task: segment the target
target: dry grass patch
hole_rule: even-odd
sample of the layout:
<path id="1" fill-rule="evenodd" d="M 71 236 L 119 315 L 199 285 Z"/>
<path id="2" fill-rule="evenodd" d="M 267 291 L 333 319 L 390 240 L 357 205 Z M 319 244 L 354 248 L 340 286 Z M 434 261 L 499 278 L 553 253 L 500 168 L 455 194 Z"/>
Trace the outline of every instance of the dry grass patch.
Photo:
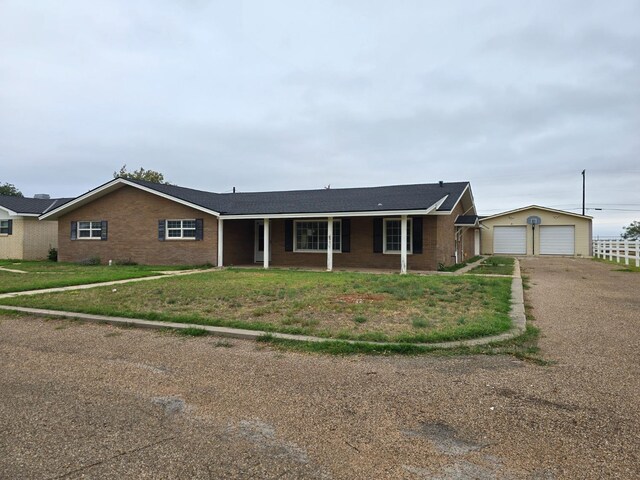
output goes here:
<path id="1" fill-rule="evenodd" d="M 282 270 L 228 270 L 121 285 L 115 290 L 106 287 L 2 300 L 2 303 L 51 309 L 209 325 L 228 326 L 275 332 L 307 334 L 331 338 L 380 341 L 431 342 L 478 337 L 503 332 L 510 328 L 510 279 L 462 276 L 458 277 L 307 272 Z"/>

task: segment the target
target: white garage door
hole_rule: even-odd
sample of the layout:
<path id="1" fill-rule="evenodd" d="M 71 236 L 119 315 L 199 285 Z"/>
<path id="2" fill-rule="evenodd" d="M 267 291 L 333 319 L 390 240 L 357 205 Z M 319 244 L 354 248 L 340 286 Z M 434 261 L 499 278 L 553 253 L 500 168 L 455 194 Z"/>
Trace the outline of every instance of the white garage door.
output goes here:
<path id="1" fill-rule="evenodd" d="M 545 226 L 543 225 L 539 227 L 540 229 L 540 254 L 559 255 L 575 255 L 575 226 Z"/>
<path id="2" fill-rule="evenodd" d="M 526 240 L 527 226 L 496 226 L 494 229 L 494 254 L 511 254 L 522 255 L 526 254 Z"/>

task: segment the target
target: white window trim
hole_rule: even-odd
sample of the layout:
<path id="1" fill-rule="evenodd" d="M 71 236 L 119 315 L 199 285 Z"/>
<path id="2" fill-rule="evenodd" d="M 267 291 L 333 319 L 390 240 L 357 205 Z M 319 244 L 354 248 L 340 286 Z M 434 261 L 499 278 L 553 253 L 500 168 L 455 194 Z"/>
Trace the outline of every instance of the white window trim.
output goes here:
<path id="1" fill-rule="evenodd" d="M 387 250 L 387 221 L 395 221 L 402 222 L 401 218 L 397 218 L 383 218 L 383 254 L 400 255 L 402 250 Z M 407 237 L 409 241 L 409 245 L 407 249 L 407 254 L 412 256 L 413 252 L 413 236 L 412 219 L 407 217 Z"/>
<path id="2" fill-rule="evenodd" d="M 321 219 L 316 218 L 306 219 L 302 220 L 294 220 L 293 231 L 293 251 L 300 253 L 326 253 L 328 249 L 297 249 L 297 223 L 317 222 L 321 222 L 328 223 L 328 220 L 320 218 Z M 334 229 L 337 222 L 340 224 L 339 231 L 340 229 L 340 249 L 333 248 L 332 251 L 334 253 L 342 253 L 342 228 L 341 219 L 333 219 Z"/>
<path id="3" fill-rule="evenodd" d="M 183 240 L 192 241 L 196 240 L 197 232 L 197 223 L 195 218 L 189 218 L 185 219 L 169 219 L 165 220 L 165 240 Z M 179 228 L 181 236 L 179 237 L 169 237 L 169 222 L 173 222 L 176 221 L 181 221 L 181 227 Z M 184 221 L 194 221 L 194 228 L 188 228 L 185 230 L 194 230 L 194 236 L 185 237 L 184 232 L 185 228 L 183 226 Z M 171 230 L 178 230 L 178 228 L 171 228 Z"/>
<path id="4" fill-rule="evenodd" d="M 102 221 L 90 220 L 81 220 L 76 222 L 76 240 L 102 240 Z M 93 230 L 98 230 L 93 228 L 94 223 L 100 224 L 100 232 L 98 236 L 93 236 Z M 80 230 L 85 231 L 89 230 L 91 235 L 88 237 L 82 237 L 80 234 Z M 81 223 L 90 223 L 90 228 L 88 229 L 85 228 L 81 229 L 80 226 Z"/>

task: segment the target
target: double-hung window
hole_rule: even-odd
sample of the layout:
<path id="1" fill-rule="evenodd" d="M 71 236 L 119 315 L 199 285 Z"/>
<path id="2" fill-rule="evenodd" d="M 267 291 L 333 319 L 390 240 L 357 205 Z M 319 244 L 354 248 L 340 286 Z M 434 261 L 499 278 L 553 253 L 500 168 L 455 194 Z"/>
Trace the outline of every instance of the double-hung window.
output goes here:
<path id="1" fill-rule="evenodd" d="M 101 239 L 102 235 L 102 221 L 77 221 L 77 238 L 82 239 Z"/>
<path id="2" fill-rule="evenodd" d="M 9 235 L 11 232 L 10 220 L 0 220 L 0 234 L 5 235 Z"/>
<path id="3" fill-rule="evenodd" d="M 401 253 L 401 235 L 402 231 L 401 226 L 401 219 L 384 219 L 384 253 Z M 412 221 L 409 217 L 407 220 L 407 252 L 412 254 Z"/>
<path id="4" fill-rule="evenodd" d="M 167 231 L 166 239 L 196 239 L 196 219 L 185 219 L 183 220 L 166 220 L 166 233 Z"/>
<path id="5" fill-rule="evenodd" d="M 295 220 L 294 239 L 295 251 L 310 252 L 326 251 L 328 243 L 328 221 L 324 220 L 300 221 Z M 333 238 L 332 247 L 334 252 L 341 252 L 341 220 L 333 220 Z"/>

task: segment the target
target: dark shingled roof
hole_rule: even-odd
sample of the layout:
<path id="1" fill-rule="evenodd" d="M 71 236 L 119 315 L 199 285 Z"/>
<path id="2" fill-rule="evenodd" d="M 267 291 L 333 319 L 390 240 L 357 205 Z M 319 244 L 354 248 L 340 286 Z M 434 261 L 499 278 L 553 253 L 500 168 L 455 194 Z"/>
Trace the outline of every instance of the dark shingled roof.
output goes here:
<path id="1" fill-rule="evenodd" d="M 73 198 L 47 199 L 41 199 L 21 197 L 0 195 L 0 206 L 10 210 L 19 214 L 42 214 L 54 208 L 56 208 L 69 201 Z"/>
<path id="2" fill-rule="evenodd" d="M 475 225 L 479 218 L 477 215 L 459 215 L 456 219 L 454 223 L 456 225 L 471 225 L 471 226 Z"/>
<path id="3" fill-rule="evenodd" d="M 423 184 L 357 188 L 306 190 L 218 194 L 171 185 L 157 184 L 144 181 L 127 179 L 132 182 L 174 197 L 206 208 L 227 215 L 286 214 L 373 211 L 414 210 L 427 209 L 446 196 L 445 200 L 437 211 L 448 211 L 453 208 L 469 183 L 463 182 Z"/>

